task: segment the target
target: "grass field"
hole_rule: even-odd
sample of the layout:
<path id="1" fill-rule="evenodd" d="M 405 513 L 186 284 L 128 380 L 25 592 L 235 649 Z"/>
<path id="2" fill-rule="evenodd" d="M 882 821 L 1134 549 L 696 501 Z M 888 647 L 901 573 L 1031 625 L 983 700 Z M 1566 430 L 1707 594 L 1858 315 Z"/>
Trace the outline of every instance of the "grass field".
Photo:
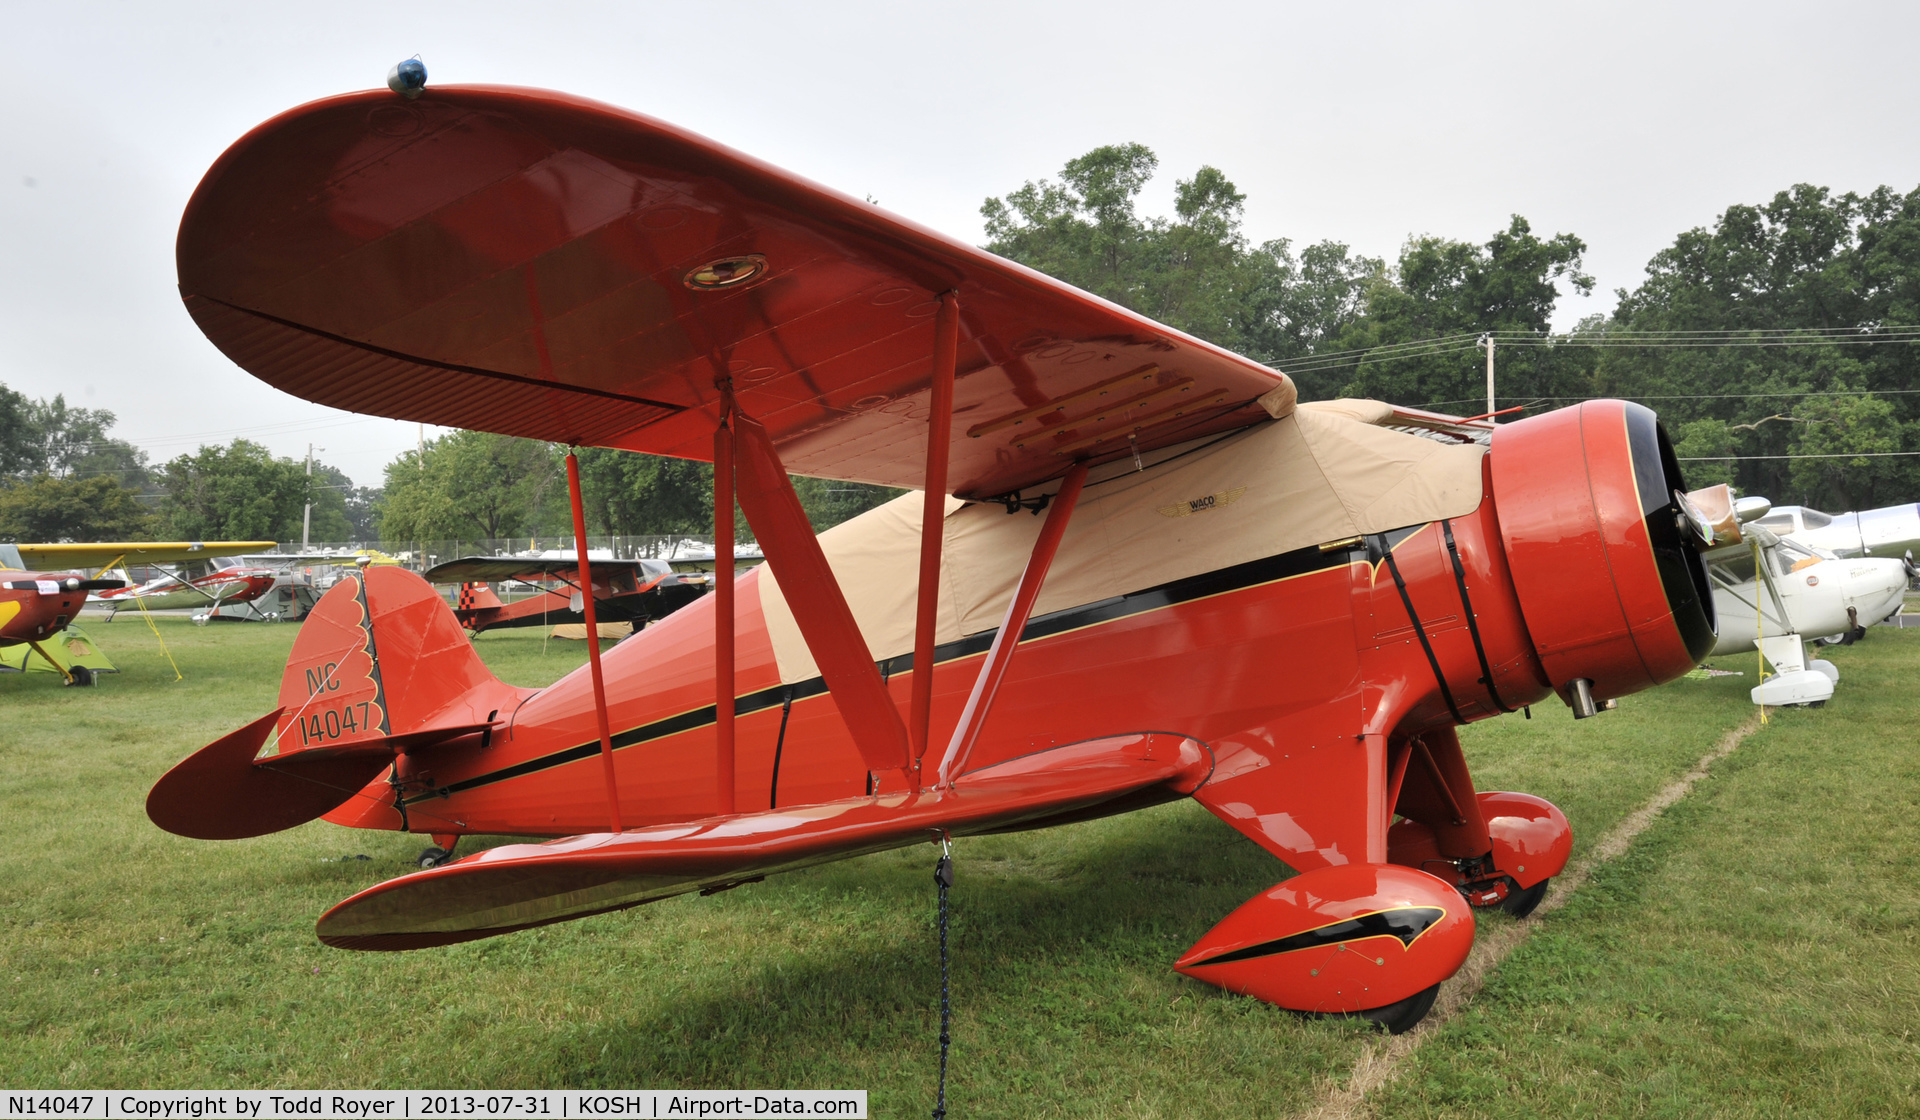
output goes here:
<path id="1" fill-rule="evenodd" d="M 425 838 L 348 831 L 323 823 L 245 842 L 199 843 L 160 833 L 143 816 L 146 788 L 181 756 L 271 707 L 293 626 L 159 624 L 187 679 L 177 683 L 145 625 L 125 619 L 91 629 L 124 670 L 94 690 L 63 689 L 47 676 L 0 676 L 0 1071 L 6 1087 L 834 1087 L 870 1089 L 874 1116 L 926 1115 L 935 1078 L 938 987 L 930 847 L 863 858 L 746 887 L 467 945 L 407 954 L 355 954 L 319 946 L 311 923 L 333 901 L 409 868 Z M 1909 744 L 1920 635 L 1879 630 L 1868 643 L 1826 651 L 1847 675 L 1829 708 L 1779 716 L 1503 964 L 1480 999 L 1426 1042 L 1404 1076 L 1371 1102 L 1381 1115 L 1734 1115 L 1913 1114 L 1920 898 L 1906 860 L 1920 827 Z M 968 841 L 955 850 L 952 1107 L 956 1116 L 1260 1116 L 1296 1113 L 1347 1071 L 1373 1037 L 1357 1023 L 1306 1020 L 1175 975 L 1168 965 L 1217 919 L 1286 871 L 1192 802 L 1046 832 Z M 1750 676 L 1679 682 L 1577 725 L 1560 705 L 1470 729 L 1463 735 L 1481 787 L 1529 790 L 1555 800 L 1574 822 L 1577 855 L 1749 715 Z M 584 662 L 584 646 L 521 631 L 484 635 L 477 648 L 508 681 L 541 685 Z"/>

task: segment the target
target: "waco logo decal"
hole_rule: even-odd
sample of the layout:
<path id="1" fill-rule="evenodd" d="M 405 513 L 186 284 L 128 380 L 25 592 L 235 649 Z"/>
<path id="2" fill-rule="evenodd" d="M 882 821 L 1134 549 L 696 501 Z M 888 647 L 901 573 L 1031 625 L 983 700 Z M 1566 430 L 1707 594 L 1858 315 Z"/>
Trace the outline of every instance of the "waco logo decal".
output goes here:
<path id="1" fill-rule="evenodd" d="M 1206 495 L 1181 503 L 1159 507 L 1158 512 L 1163 516 L 1173 518 L 1189 516 L 1231 504 L 1239 499 L 1248 488 L 1241 486 L 1224 491 Z"/>

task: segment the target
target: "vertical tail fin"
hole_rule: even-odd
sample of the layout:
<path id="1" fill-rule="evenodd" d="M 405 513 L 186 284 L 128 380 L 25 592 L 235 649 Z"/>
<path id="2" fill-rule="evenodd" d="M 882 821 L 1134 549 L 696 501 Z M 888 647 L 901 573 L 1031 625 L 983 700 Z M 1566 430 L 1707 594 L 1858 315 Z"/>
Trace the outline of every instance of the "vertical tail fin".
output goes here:
<path id="1" fill-rule="evenodd" d="M 464 619 L 465 613 L 480 609 L 503 607 L 504 603 L 486 582 L 464 582 L 459 585 L 456 614 Z"/>
<path id="2" fill-rule="evenodd" d="M 422 578 L 396 567 L 367 568 L 341 581 L 315 604 L 295 641 L 282 682 L 279 709 L 218 740 L 175 766 L 150 791 L 147 808 L 151 820 L 176 834 L 205 839 L 232 839 L 290 828 L 320 816 L 370 827 L 405 827 L 407 822 L 379 799 L 354 800 L 409 751 L 427 746 L 458 751 L 461 739 L 483 748 L 496 722 L 530 692 L 499 681 L 485 668 L 444 600 Z M 276 730 L 279 738 L 277 754 L 255 757 Z"/>
<path id="3" fill-rule="evenodd" d="M 526 692 L 497 680 L 474 651 L 470 639 L 440 595 L 419 576 L 398 567 L 370 567 L 343 579 L 312 608 L 291 651 L 279 696 L 285 710 L 279 725 L 281 751 L 344 744 L 453 726 L 488 722 L 497 711 L 510 710 Z"/>

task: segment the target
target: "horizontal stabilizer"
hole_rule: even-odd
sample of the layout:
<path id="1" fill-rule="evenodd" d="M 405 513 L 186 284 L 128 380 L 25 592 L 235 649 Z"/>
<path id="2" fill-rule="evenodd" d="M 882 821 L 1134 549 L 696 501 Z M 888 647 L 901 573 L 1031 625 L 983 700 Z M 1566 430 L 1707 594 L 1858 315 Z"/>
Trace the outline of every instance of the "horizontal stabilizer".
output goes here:
<path id="1" fill-rule="evenodd" d="M 345 900 L 319 919 L 317 933 L 330 946 L 367 950 L 403 950 L 456 943 L 629 907 L 697 890 L 725 887 L 777 872 L 925 841 L 940 834 L 967 835 L 1031 828 L 1123 811 L 1189 794 L 1211 773 L 1212 754 L 1203 743 L 1174 733 L 1137 733 L 1052 748 L 963 775 L 950 789 L 881 795 L 604 834 L 581 835 L 543 844 L 502 846 L 442 867 L 382 883 Z"/>
<path id="2" fill-rule="evenodd" d="M 177 835 L 210 840 L 249 838 L 289 828 L 318 818 L 349 800 L 393 762 L 395 755 L 485 734 L 490 724 L 462 725 L 430 729 L 330 746 L 301 749 L 256 758 L 285 709 L 277 709 L 205 747 L 175 766 L 154 785 L 147 800 L 147 812 L 152 822 Z"/>

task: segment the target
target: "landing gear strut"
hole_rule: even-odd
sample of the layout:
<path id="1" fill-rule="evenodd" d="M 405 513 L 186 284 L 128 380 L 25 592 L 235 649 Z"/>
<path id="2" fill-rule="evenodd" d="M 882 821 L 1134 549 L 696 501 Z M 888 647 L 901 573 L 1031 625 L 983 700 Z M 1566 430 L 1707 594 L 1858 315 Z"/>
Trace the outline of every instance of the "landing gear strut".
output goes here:
<path id="1" fill-rule="evenodd" d="M 460 838 L 459 834 L 432 834 L 435 845 L 424 849 L 417 858 L 417 865 L 423 869 L 429 869 L 445 865 L 454 858 L 454 851 Z"/>

